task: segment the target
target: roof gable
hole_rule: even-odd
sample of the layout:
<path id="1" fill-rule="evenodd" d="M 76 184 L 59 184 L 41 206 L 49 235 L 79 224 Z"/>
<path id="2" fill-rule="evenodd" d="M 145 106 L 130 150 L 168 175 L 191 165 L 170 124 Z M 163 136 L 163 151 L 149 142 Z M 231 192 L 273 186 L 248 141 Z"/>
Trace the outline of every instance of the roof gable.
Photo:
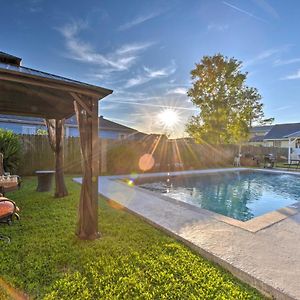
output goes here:
<path id="1" fill-rule="evenodd" d="M 266 140 L 281 139 L 285 139 L 286 137 L 287 136 L 298 131 L 300 131 L 300 123 L 291 123 L 287 124 L 280 124 L 274 125 L 270 131 L 265 135 L 264 139 Z"/>

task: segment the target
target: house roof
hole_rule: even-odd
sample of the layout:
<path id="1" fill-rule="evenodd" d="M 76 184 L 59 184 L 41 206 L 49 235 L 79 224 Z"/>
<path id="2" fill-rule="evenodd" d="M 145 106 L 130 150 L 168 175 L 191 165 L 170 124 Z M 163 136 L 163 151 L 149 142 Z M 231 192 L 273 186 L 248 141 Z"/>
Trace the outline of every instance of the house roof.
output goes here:
<path id="1" fill-rule="evenodd" d="M 0 114 L 0 122 L 19 123 L 25 124 L 42 125 L 44 124 L 44 119 L 35 117 L 27 117 L 11 115 L 6 115 Z M 111 121 L 100 116 L 99 119 L 99 128 L 101 129 L 119 131 L 123 131 L 129 133 L 133 133 L 138 132 L 138 131 L 134 129 L 118 123 Z M 65 121 L 66 125 L 77 126 L 77 121 L 75 116 L 73 116 Z"/>
<path id="2" fill-rule="evenodd" d="M 270 131 L 264 136 L 264 140 L 284 139 L 286 139 L 287 136 L 296 132 L 300 131 L 300 123 L 290 123 L 286 124 L 280 124 L 274 125 Z"/>
<path id="3" fill-rule="evenodd" d="M 0 51 L 0 62 L 5 63 L 13 64 L 19 66 L 20 66 L 21 61 L 22 59 L 20 58 L 7 53 Z"/>
<path id="4" fill-rule="evenodd" d="M 257 132 L 258 134 L 258 132 L 262 133 L 270 131 L 274 125 L 266 125 L 264 126 L 255 126 L 251 127 L 249 131 L 251 132 L 249 133 L 253 133 Z"/>
<path id="5" fill-rule="evenodd" d="M 292 133 L 284 137 L 289 138 L 299 138 L 300 136 L 300 131 L 299 131 Z"/>

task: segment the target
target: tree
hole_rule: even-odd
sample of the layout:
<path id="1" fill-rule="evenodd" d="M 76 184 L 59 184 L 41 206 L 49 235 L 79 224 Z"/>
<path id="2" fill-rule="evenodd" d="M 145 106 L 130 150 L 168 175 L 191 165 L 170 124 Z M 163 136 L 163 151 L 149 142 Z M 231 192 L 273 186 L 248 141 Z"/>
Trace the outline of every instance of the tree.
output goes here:
<path id="1" fill-rule="evenodd" d="M 199 143 L 205 142 L 213 144 L 228 143 L 239 143 L 248 138 L 249 130 L 253 123 L 264 121 L 263 105 L 261 102 L 261 96 L 256 88 L 249 87 L 245 84 L 247 73 L 242 73 L 241 68 L 243 63 L 233 58 L 225 57 L 219 53 L 213 56 L 204 56 L 202 59 L 191 72 L 191 78 L 193 82 L 192 88 L 188 91 L 188 95 L 194 105 L 200 109 L 200 113 L 190 119 L 186 127 L 187 132 Z"/>
<path id="2" fill-rule="evenodd" d="M 0 151 L 3 155 L 3 166 L 4 170 L 0 170 L 0 175 L 3 175 L 2 172 L 9 172 L 13 174 L 15 174 L 18 170 L 20 164 L 21 158 L 21 152 L 22 152 L 20 140 L 19 140 L 18 136 L 11 131 L 0 128 Z"/>

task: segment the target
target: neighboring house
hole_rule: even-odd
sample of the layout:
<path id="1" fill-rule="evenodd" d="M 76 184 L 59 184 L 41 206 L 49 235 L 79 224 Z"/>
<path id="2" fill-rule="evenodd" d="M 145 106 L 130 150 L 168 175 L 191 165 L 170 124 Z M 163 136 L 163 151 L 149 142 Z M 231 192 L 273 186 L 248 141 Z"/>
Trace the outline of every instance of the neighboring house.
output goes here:
<path id="1" fill-rule="evenodd" d="M 290 158 L 292 159 L 296 159 L 300 158 L 300 123 L 289 123 L 287 124 L 279 124 L 268 126 L 256 126 L 250 129 L 250 136 L 249 143 L 250 145 L 270 147 L 289 148 Z"/>
<path id="2" fill-rule="evenodd" d="M 271 130 L 274 125 L 270 125 L 266 126 L 255 126 L 249 129 L 250 135 L 249 143 L 250 145 L 259 146 L 263 146 L 264 144 L 264 138 L 267 133 Z"/>
<path id="3" fill-rule="evenodd" d="M 100 116 L 99 119 L 99 136 L 104 139 L 121 140 L 138 140 L 143 133 L 131 128 L 115 122 L 106 119 L 102 116 Z M 75 116 L 74 116 L 67 120 L 66 119 L 66 124 L 65 126 L 66 136 L 76 137 L 79 136 L 78 128 L 77 123 Z"/>
<path id="4" fill-rule="evenodd" d="M 264 140 L 264 146 L 285 148 L 289 148 L 289 158 L 294 159 L 300 159 L 300 123 L 290 123 L 288 124 L 280 124 L 274 125 L 270 131 L 265 135 Z"/>
<path id="5" fill-rule="evenodd" d="M 1 113 L 0 118 L 0 128 L 7 129 L 5 130 L 10 130 L 17 134 L 33 134 L 31 135 L 37 134 L 37 130 L 40 129 L 46 129 L 46 128 L 42 119 L 33 117 L 24 117 L 18 116 L 2 115 Z"/>
<path id="6" fill-rule="evenodd" d="M 0 115 L 0 127 L 5 129 L 10 130 L 17 134 L 37 134 L 38 129 L 47 130 L 43 119 L 31 117 L 25 117 L 6 115 Z M 114 122 L 106 119 L 101 116 L 99 118 L 99 136 L 104 139 L 121 140 L 125 139 L 132 140 L 139 140 L 145 138 L 147 135 L 129 127 Z M 65 121 L 65 136 L 70 137 L 78 137 L 79 133 L 77 124 L 75 116 Z"/>
<path id="7" fill-rule="evenodd" d="M 289 147 L 289 140 L 288 136 L 300 131 L 300 123 L 290 123 L 286 124 L 278 124 L 274 125 L 270 131 L 264 136 L 264 145 L 267 146 L 272 147 L 272 146 L 276 147 L 287 148 Z"/>

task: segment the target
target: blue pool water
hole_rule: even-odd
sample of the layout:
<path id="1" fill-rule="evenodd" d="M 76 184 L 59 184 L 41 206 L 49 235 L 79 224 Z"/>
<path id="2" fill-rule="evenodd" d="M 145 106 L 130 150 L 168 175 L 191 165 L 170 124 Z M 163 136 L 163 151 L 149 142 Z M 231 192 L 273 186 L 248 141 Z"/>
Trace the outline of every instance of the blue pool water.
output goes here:
<path id="1" fill-rule="evenodd" d="M 291 206 L 300 200 L 300 176 L 279 173 L 252 171 L 241 171 L 239 172 L 223 172 L 212 174 L 203 174 L 199 175 L 158 177 L 149 179 L 141 179 L 136 183 L 141 187 L 153 191 L 178 200 L 242 221 L 246 221 L 253 218 L 286 206 Z"/>

